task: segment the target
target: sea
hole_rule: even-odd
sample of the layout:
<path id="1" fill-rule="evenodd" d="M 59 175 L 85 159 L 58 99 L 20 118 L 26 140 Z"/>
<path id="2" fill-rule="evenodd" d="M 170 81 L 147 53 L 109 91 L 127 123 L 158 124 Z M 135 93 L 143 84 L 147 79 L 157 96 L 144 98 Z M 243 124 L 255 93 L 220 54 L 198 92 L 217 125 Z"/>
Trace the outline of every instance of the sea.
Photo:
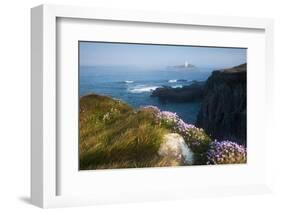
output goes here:
<path id="1" fill-rule="evenodd" d="M 169 111 L 177 113 L 185 122 L 194 124 L 196 122 L 196 118 L 201 105 L 201 102 L 183 103 L 170 103 L 172 102 L 164 103 L 159 101 L 157 97 L 151 97 L 152 92 L 157 88 L 168 86 L 175 88 L 189 85 L 195 81 L 206 81 L 213 69 L 211 68 L 197 68 L 193 70 L 189 70 L 176 68 L 166 68 L 168 67 L 154 69 L 134 67 L 118 66 L 80 66 L 79 73 L 79 95 L 82 96 L 90 93 L 94 93 L 111 97 L 125 102 L 131 106 L 137 108 L 148 105 L 154 105 L 164 111 Z"/>

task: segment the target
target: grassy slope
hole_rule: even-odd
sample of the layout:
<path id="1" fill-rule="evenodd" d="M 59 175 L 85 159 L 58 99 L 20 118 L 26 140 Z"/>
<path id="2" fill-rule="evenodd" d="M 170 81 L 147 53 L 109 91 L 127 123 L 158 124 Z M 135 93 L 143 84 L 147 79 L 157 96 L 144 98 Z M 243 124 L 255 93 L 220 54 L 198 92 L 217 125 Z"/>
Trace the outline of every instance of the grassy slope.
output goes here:
<path id="1" fill-rule="evenodd" d="M 135 111 L 129 106 L 120 101 L 109 98 L 109 97 L 92 94 L 80 98 L 80 169 L 84 170 L 89 169 L 116 168 L 150 167 L 153 166 L 170 166 L 176 164 L 169 159 L 164 159 L 158 156 L 157 152 L 162 141 L 163 135 L 170 131 L 155 123 L 154 115 L 153 111 L 147 110 L 141 110 Z"/>

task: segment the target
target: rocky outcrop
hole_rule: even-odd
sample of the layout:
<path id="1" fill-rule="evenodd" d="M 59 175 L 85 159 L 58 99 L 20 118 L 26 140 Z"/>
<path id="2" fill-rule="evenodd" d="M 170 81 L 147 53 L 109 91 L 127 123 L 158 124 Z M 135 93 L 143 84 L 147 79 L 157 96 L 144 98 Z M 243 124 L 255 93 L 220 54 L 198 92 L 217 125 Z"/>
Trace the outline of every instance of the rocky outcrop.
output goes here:
<path id="1" fill-rule="evenodd" d="M 176 88 L 168 87 L 158 88 L 152 92 L 151 96 L 154 97 L 158 97 L 158 99 L 162 102 L 166 103 L 167 102 L 188 102 L 201 101 L 203 97 L 204 92 L 203 94 L 204 83 L 196 82 L 195 82 L 190 85 L 181 87 L 182 88 Z"/>
<path id="2" fill-rule="evenodd" d="M 182 136 L 176 133 L 169 133 L 164 136 L 164 140 L 159 149 L 158 154 L 163 157 L 168 159 L 173 162 L 177 165 L 192 165 L 194 162 L 193 155 L 194 155 L 185 142 Z"/>
<path id="3" fill-rule="evenodd" d="M 235 141 L 240 144 L 246 146 L 246 112 L 247 102 L 246 95 L 247 93 L 246 88 L 247 64 L 243 64 L 229 69 L 214 71 L 207 81 L 204 88 L 204 97 L 201 108 L 197 117 L 197 126 L 202 128 L 215 139 L 222 140 L 226 139 Z"/>

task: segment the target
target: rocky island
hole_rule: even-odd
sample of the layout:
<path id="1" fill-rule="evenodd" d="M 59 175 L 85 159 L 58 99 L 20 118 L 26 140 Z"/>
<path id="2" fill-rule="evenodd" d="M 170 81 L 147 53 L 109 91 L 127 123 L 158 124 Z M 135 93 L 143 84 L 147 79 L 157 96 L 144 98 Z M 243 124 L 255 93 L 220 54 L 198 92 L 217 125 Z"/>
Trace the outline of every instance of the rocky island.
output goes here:
<path id="1" fill-rule="evenodd" d="M 188 63 L 190 62 L 185 61 L 185 63 L 180 65 L 170 66 L 166 67 L 169 69 L 173 68 L 176 69 L 180 69 L 189 70 L 187 71 L 193 70 L 197 68 L 195 65 Z"/>
<path id="2" fill-rule="evenodd" d="M 181 87 L 181 88 L 164 87 L 158 88 L 152 92 L 151 97 L 156 97 L 162 102 L 185 102 L 202 101 L 204 92 L 204 82 L 199 82 L 195 81 L 190 85 Z"/>

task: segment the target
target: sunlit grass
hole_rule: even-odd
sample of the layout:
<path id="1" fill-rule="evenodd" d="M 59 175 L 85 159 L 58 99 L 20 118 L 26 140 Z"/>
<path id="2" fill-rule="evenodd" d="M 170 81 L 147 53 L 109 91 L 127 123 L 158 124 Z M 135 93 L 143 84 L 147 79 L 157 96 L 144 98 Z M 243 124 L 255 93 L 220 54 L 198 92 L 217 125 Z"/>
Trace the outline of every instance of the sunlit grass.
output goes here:
<path id="1" fill-rule="evenodd" d="M 164 135 L 171 133 L 179 134 L 183 139 L 186 144 L 193 153 L 193 165 L 203 165 L 220 162 L 227 163 L 241 163 L 240 160 L 233 157 L 242 156 L 246 161 L 246 149 L 237 145 L 237 149 L 241 155 L 226 155 L 223 150 L 218 149 L 216 156 L 223 156 L 211 161 L 209 157 L 213 155 L 212 139 L 207 135 L 203 129 L 198 128 L 191 124 L 187 124 L 174 113 L 160 110 L 154 106 L 147 106 L 136 110 L 121 101 L 109 97 L 92 94 L 80 98 L 79 135 L 80 140 L 79 147 L 79 166 L 80 170 L 100 169 L 129 168 L 175 166 L 184 165 L 184 162 L 178 160 L 174 157 L 168 157 L 168 155 L 160 156 L 159 149 L 164 139 Z M 224 151 L 229 154 L 229 150 Z M 232 142 L 230 144 L 237 144 Z"/>
<path id="2" fill-rule="evenodd" d="M 119 101 L 103 96 L 91 94 L 83 97 L 80 100 L 80 169 L 84 170 L 91 169 L 114 168 L 126 168 L 160 166 L 166 166 L 173 163 L 168 159 L 164 159 L 158 156 L 157 152 L 163 139 L 163 135 L 169 131 L 168 129 L 161 127 L 156 123 L 155 115 L 152 111 L 146 110 L 141 110 L 135 111 L 129 106 Z"/>

